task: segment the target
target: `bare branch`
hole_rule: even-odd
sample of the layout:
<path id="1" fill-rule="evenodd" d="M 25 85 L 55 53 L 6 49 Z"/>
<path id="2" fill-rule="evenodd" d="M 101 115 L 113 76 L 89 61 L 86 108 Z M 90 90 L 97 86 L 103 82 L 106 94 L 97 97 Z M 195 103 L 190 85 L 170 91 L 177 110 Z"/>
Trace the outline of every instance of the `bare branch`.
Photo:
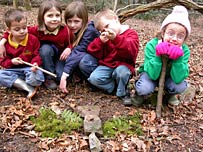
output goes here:
<path id="1" fill-rule="evenodd" d="M 141 5 L 137 7 L 126 11 L 122 11 L 122 12 L 118 14 L 120 21 L 123 22 L 127 20 L 128 18 L 132 17 L 137 14 L 139 13 L 143 13 L 148 11 L 150 10 L 164 8 L 168 8 L 172 6 L 177 4 L 182 5 L 189 9 L 193 9 L 198 11 L 203 14 L 203 6 L 199 5 L 194 2 L 190 0 L 158 0 L 156 1 L 145 5 Z"/>

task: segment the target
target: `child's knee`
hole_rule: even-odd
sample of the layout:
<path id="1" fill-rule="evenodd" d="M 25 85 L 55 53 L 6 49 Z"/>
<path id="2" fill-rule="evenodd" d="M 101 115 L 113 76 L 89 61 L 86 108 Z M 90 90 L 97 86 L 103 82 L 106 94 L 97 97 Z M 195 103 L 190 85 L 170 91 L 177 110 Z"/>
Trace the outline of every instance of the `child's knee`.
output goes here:
<path id="1" fill-rule="evenodd" d="M 153 93 L 153 92 L 155 88 L 155 86 L 149 83 L 144 82 L 137 80 L 139 81 L 135 82 L 135 88 L 138 95 L 148 95 L 152 93 Z"/>

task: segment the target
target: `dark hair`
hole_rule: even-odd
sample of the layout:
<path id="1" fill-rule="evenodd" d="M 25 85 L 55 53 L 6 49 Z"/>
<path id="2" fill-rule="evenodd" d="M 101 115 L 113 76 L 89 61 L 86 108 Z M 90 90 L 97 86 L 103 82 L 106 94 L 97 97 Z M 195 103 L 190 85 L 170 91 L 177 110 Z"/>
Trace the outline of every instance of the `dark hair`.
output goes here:
<path id="1" fill-rule="evenodd" d="M 11 9 L 7 11 L 4 16 L 5 23 L 8 28 L 12 27 L 11 26 L 11 23 L 14 21 L 20 22 L 22 19 L 26 19 L 27 21 L 27 18 L 25 12 L 21 9 Z"/>
<path id="2" fill-rule="evenodd" d="M 44 23 L 44 14 L 52 8 L 55 7 L 62 15 L 62 9 L 59 3 L 54 0 L 47 0 L 43 2 L 40 6 L 38 12 L 38 18 L 37 18 L 39 29 L 40 30 L 42 31 L 45 30 L 46 27 Z"/>
<path id="3" fill-rule="evenodd" d="M 67 20 L 70 18 L 74 17 L 76 15 L 77 17 L 82 19 L 82 26 L 77 35 L 77 37 L 73 44 L 73 46 L 77 45 L 79 42 L 81 38 L 82 37 L 87 25 L 88 21 L 88 11 L 86 7 L 82 1 L 76 1 L 69 3 L 65 10 L 64 17 L 65 22 L 67 25 Z"/>

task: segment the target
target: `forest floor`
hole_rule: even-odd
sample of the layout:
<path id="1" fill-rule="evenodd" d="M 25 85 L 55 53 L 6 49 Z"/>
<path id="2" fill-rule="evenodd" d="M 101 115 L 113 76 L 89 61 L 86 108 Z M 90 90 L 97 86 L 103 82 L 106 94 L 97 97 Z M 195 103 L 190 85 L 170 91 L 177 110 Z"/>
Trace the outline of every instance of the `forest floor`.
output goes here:
<path id="1" fill-rule="evenodd" d="M 91 92 L 86 82 L 69 84 L 68 88 L 69 92 L 68 94 L 64 94 L 58 90 L 49 90 L 42 86 L 38 91 L 35 97 L 30 101 L 25 99 L 26 93 L 15 89 L 10 89 L 0 88 L 0 151 L 3 152 L 31 152 L 48 151 L 52 152 L 71 151 L 81 151 L 86 152 L 90 151 L 88 144 L 87 137 L 82 130 L 59 138 L 42 138 L 33 133 L 33 129 L 27 129 L 30 124 L 28 120 L 28 116 L 37 115 L 39 107 L 50 107 L 55 104 L 60 109 L 71 109 L 78 106 L 87 106 L 95 105 L 100 107 L 100 112 L 99 116 L 103 122 L 112 118 L 115 117 L 128 115 L 137 112 L 139 112 L 141 116 L 141 122 L 144 135 L 140 136 L 134 135 L 130 136 L 122 135 L 118 135 L 115 139 L 109 138 L 107 139 L 100 137 L 103 151 L 107 152 L 122 151 L 128 151 L 132 152 L 137 151 L 161 151 L 172 152 L 176 151 L 187 152 L 198 152 L 203 151 L 203 79 L 203 40 L 203 16 L 199 14 L 191 15 L 191 21 L 192 31 L 187 43 L 191 50 L 191 57 L 189 62 L 190 68 L 190 75 L 187 79 L 194 88 L 195 95 L 191 102 L 182 101 L 180 105 L 176 107 L 170 107 L 165 105 L 162 111 L 162 118 L 158 120 L 155 117 L 155 106 L 151 104 L 144 104 L 140 107 L 136 107 L 132 106 L 128 107 L 122 105 L 121 100 L 115 96 L 106 94 L 101 91 Z M 138 65 L 143 62 L 143 57 L 144 47 L 149 40 L 154 37 L 156 31 L 158 31 L 163 18 L 156 17 L 154 20 L 145 20 L 133 18 L 129 19 L 124 23 L 128 24 L 138 32 L 140 41 L 140 50 L 138 58 Z M 28 23 L 32 25 L 36 23 L 37 14 L 37 10 L 34 9 L 28 12 Z M 5 29 L 2 17 L 8 7 L 0 6 L 0 30 L 1 35 Z"/>

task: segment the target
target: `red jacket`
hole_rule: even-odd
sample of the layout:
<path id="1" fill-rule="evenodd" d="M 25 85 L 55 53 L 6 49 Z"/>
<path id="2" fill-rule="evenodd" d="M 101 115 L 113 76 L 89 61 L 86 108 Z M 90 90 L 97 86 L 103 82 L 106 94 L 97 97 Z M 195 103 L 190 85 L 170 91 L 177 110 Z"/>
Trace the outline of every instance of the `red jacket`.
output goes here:
<path id="1" fill-rule="evenodd" d="M 5 45 L 6 53 L 6 57 L 2 58 L 0 58 L 0 65 L 5 68 L 16 68 L 21 67 L 26 65 L 13 65 L 11 61 L 14 58 L 19 57 L 24 61 L 28 62 L 32 64 L 36 62 L 39 66 L 42 64 L 41 58 L 39 54 L 40 43 L 38 39 L 34 36 L 30 34 L 28 34 L 28 38 L 27 45 L 25 46 L 20 45 L 15 49 L 16 48 L 12 47 L 7 41 Z"/>
<path id="2" fill-rule="evenodd" d="M 39 31 L 38 28 L 40 27 L 36 26 L 28 26 L 28 32 L 31 34 L 35 35 L 39 40 L 41 44 L 46 43 L 54 44 L 59 50 L 59 54 L 60 54 L 65 50 L 63 49 L 68 48 L 66 47 L 72 48 L 71 44 L 72 44 L 74 37 L 74 36 L 67 26 L 61 26 L 59 30 L 57 35 L 51 34 L 44 34 L 44 31 Z M 8 39 L 9 32 L 6 32 L 3 37 L 6 39 Z"/>
<path id="3" fill-rule="evenodd" d="M 111 41 L 110 39 L 107 43 L 103 43 L 99 37 L 94 39 L 88 46 L 88 49 L 87 49 L 89 53 L 98 59 L 99 65 L 104 65 L 113 68 L 115 68 L 121 65 L 125 65 L 126 66 L 130 69 L 133 74 L 135 73 L 134 69 L 135 67 L 135 63 L 137 56 L 139 48 L 139 41 L 137 32 L 131 29 L 128 29 L 123 33 L 119 35 L 117 35 L 115 39 Z"/>
<path id="4" fill-rule="evenodd" d="M 41 44 L 46 43 L 54 44 L 59 50 L 59 54 L 61 54 L 64 50 L 64 49 L 68 47 L 71 48 L 71 44 L 73 40 L 74 35 L 72 33 L 68 28 L 67 26 L 61 26 L 59 31 L 57 35 L 51 34 L 44 34 L 44 31 L 40 31 L 38 30 L 38 26 L 32 26 L 28 27 L 28 32 L 36 36 L 39 40 Z"/>

